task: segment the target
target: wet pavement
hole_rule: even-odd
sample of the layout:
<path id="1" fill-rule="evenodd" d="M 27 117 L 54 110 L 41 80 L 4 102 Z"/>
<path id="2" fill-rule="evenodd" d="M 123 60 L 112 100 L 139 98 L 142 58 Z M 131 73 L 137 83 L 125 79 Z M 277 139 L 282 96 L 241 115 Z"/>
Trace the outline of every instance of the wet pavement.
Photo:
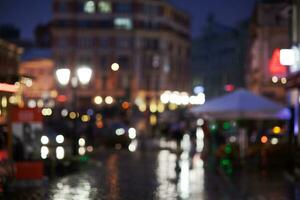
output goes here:
<path id="1" fill-rule="evenodd" d="M 149 199 L 162 200 L 184 199 L 199 200 L 229 200 L 233 199 L 260 200 L 280 200 L 291 199 L 295 200 L 300 199 L 296 185 L 289 182 L 284 179 L 283 173 L 269 173 L 264 172 L 260 173 L 255 172 L 239 173 L 231 179 L 213 170 L 206 167 L 199 154 L 195 154 L 193 158 L 189 160 L 189 154 L 184 152 L 180 156 L 168 150 L 161 150 L 159 151 L 134 152 L 122 151 L 104 151 L 99 153 L 86 165 L 77 173 L 53 180 L 50 184 L 39 189 L 31 189 L 21 190 L 10 194 L 7 199 L 19 199 L 80 200 L 90 199 L 127 200 L 145 200 Z"/>

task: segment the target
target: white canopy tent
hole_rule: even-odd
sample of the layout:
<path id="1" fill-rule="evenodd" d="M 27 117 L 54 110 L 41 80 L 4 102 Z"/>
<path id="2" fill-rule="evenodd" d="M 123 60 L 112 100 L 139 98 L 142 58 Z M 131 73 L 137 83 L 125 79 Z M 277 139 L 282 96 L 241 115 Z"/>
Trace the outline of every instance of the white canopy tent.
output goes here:
<path id="1" fill-rule="evenodd" d="M 239 90 L 212 100 L 208 101 L 204 104 L 200 106 L 195 107 L 191 109 L 192 113 L 202 116 L 208 119 L 221 119 L 225 120 L 242 119 L 278 119 L 285 120 L 290 119 L 291 115 L 289 109 L 279 104 L 260 96 L 254 94 L 248 91 L 243 89 L 239 89 Z"/>

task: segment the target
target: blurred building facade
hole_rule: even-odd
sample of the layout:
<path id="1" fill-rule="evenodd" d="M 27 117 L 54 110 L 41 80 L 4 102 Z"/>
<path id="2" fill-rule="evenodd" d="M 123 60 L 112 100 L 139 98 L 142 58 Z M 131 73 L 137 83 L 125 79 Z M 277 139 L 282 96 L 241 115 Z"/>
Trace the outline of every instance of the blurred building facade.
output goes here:
<path id="1" fill-rule="evenodd" d="M 281 102 L 286 101 L 286 94 L 285 85 L 287 82 L 286 76 L 288 71 L 287 67 L 281 65 L 279 61 L 279 49 L 284 48 L 289 48 L 290 43 L 289 38 L 289 19 L 283 13 L 288 4 L 286 1 L 269 1 L 262 1 L 256 4 L 251 21 L 251 44 L 249 50 L 247 70 L 247 87 L 256 94 L 260 94 Z"/>
<path id="2" fill-rule="evenodd" d="M 176 9 L 166 1 L 162 0 L 151 0 L 147 1 L 135 0 L 130 1 L 118 0 L 111 1 L 103 0 L 69 1 L 71 0 L 54 0 L 53 7 L 54 11 L 52 25 L 52 32 L 53 42 L 52 46 L 55 63 L 57 67 L 64 66 L 74 68 L 80 65 L 87 65 L 92 67 L 94 73 L 92 81 L 88 88 L 83 88 L 77 92 L 81 98 L 90 99 L 96 95 L 105 96 L 111 95 L 115 98 L 122 97 L 133 101 L 137 96 L 146 99 L 156 98 L 160 95 L 161 91 L 168 90 L 188 91 L 190 87 L 190 80 L 189 76 L 190 66 L 189 60 L 190 54 L 190 37 L 189 28 L 190 24 L 189 17 L 184 13 Z M 120 67 L 119 71 L 115 72 L 110 69 L 112 63 L 118 63 Z"/>
<path id="3" fill-rule="evenodd" d="M 50 48 L 51 46 L 52 41 L 51 32 L 51 23 L 46 23 L 48 24 L 41 24 L 37 25 L 37 26 L 34 31 L 35 37 L 35 46 L 39 48 Z"/>
<path id="4" fill-rule="evenodd" d="M 20 57 L 23 51 L 24 50 L 20 47 L 12 43 L 0 38 L 0 72 L 1 70 L 0 77 L 0 124 L 6 123 L 7 115 L 7 110 L 10 104 L 14 104 L 17 103 L 16 95 L 18 95 L 19 90 L 19 86 L 15 84 L 19 81 L 18 70 L 19 65 Z"/>
<path id="5" fill-rule="evenodd" d="M 205 90 L 206 97 L 210 98 L 221 95 L 227 92 L 226 86 L 231 86 L 232 89 L 244 86 L 244 76 L 246 56 L 244 52 L 247 48 L 248 34 L 248 21 L 246 20 L 233 27 L 229 27 L 219 23 L 215 19 L 213 15 L 209 15 L 203 29 L 201 35 L 193 40 L 192 49 L 192 60 L 193 82 L 193 86 L 202 85 Z"/>
<path id="6" fill-rule="evenodd" d="M 23 94 L 25 102 L 29 107 L 52 107 L 54 103 L 53 99 L 57 98 L 57 93 L 55 89 L 54 69 L 55 65 L 52 57 L 51 50 L 46 48 L 32 48 L 30 49 L 26 49 L 22 57 L 20 64 L 19 70 L 19 74 L 24 77 L 31 77 L 32 81 L 28 86 L 23 89 Z"/>

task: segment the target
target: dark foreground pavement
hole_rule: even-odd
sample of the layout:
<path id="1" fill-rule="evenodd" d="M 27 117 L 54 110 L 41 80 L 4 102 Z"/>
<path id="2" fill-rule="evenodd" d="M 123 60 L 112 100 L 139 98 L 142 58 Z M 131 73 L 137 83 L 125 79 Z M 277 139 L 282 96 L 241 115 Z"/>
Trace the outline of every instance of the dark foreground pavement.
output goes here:
<path id="1" fill-rule="evenodd" d="M 154 199 L 161 200 L 185 199 L 200 200 L 230 200 L 234 199 L 259 200 L 286 200 L 290 199 L 295 200 L 300 199 L 300 196 L 297 184 L 287 181 L 284 177 L 283 172 L 240 172 L 231 179 L 213 170 L 206 168 L 199 155 L 195 155 L 193 159 L 189 160 L 187 154 L 183 154 L 179 156 L 167 150 L 160 151 L 136 152 L 132 153 L 125 151 L 104 151 L 99 153 L 86 165 L 77 173 L 53 180 L 47 185 L 41 188 L 21 190 L 15 191 L 7 195 L 5 199 L 28 199 L 79 200 L 92 199 L 123 200 L 150 200 Z"/>

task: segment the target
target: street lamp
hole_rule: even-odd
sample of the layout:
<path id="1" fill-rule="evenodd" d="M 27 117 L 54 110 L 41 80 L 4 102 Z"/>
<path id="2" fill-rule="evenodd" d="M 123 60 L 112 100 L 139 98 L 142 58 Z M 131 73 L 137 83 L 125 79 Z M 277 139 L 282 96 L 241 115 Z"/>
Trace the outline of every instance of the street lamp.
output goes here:
<path id="1" fill-rule="evenodd" d="M 71 78 L 73 79 L 77 79 L 82 85 L 86 85 L 90 82 L 92 75 L 92 70 L 90 67 L 86 66 L 82 66 L 78 68 L 77 67 L 76 73 L 77 77 L 75 76 Z M 67 68 L 60 68 L 56 70 L 56 76 L 59 83 L 60 84 L 63 86 L 64 86 L 68 85 L 70 80 L 71 74 L 71 70 Z M 77 87 L 77 85 L 72 84 L 73 87 Z"/>
<path id="2" fill-rule="evenodd" d="M 114 71 L 118 71 L 120 67 L 118 63 L 114 63 L 111 65 L 111 69 Z"/>
<path id="3" fill-rule="evenodd" d="M 76 103 L 77 99 L 77 95 L 76 90 L 79 84 L 78 83 L 82 85 L 87 85 L 90 81 L 92 77 L 93 72 L 91 68 L 87 66 L 81 66 L 76 69 L 76 73 L 73 74 L 75 75 L 71 77 L 72 74 L 70 69 L 66 68 L 61 68 L 57 69 L 55 73 L 58 83 L 63 86 L 67 86 L 71 79 L 72 93 L 72 106 L 75 111 L 77 110 L 77 105 Z M 77 121 L 78 120 L 74 119 L 72 138 L 73 138 L 73 155 L 77 155 L 78 150 L 77 139 L 77 133 L 76 135 L 77 127 Z"/>
<path id="4" fill-rule="evenodd" d="M 61 85 L 66 86 L 69 82 L 71 73 L 70 69 L 66 68 L 60 68 L 62 69 L 57 69 L 56 72 L 56 76 L 58 81 Z"/>

